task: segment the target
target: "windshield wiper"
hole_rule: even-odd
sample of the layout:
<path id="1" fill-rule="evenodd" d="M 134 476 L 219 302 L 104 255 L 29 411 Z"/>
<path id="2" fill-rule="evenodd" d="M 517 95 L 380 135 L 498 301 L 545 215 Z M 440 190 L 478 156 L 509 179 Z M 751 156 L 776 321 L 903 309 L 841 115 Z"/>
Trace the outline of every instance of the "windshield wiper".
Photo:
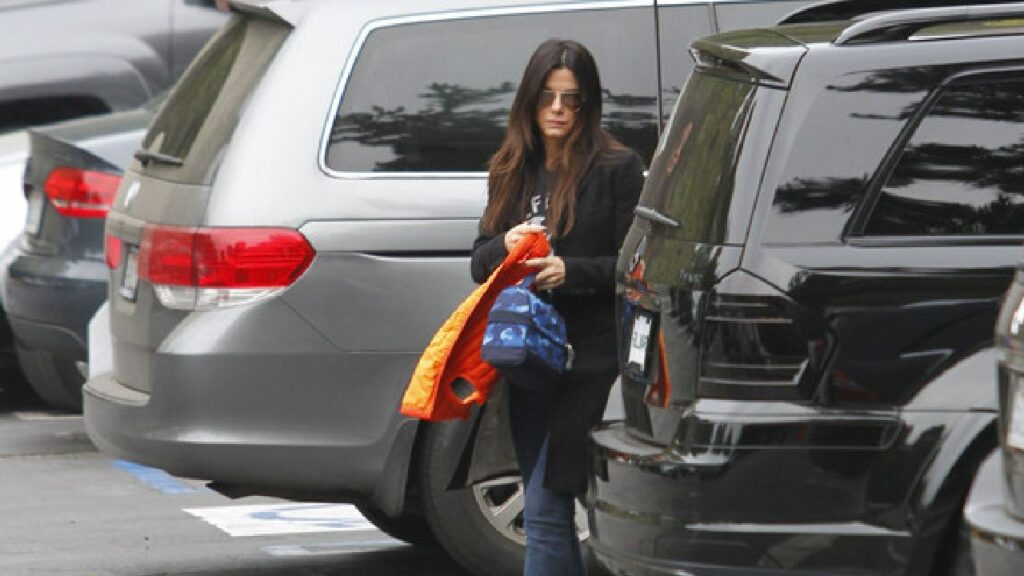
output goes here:
<path id="1" fill-rule="evenodd" d="M 658 211 L 652 208 L 643 206 L 637 206 L 633 212 L 636 216 L 668 226 L 676 228 L 680 226 L 680 222 L 677 220 L 665 215 Z"/>
<path id="2" fill-rule="evenodd" d="M 166 154 L 146 150 L 140 148 L 133 153 L 134 158 L 145 164 L 152 162 L 177 166 L 183 165 L 183 160 L 180 158 Z"/>

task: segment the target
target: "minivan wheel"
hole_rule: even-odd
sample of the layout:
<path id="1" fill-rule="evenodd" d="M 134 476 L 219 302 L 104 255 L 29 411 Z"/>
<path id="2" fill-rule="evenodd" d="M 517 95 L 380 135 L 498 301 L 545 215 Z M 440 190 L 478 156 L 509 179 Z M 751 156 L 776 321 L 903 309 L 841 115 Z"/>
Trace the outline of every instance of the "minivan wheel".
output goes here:
<path id="1" fill-rule="evenodd" d="M 525 532 L 523 528 L 523 491 L 520 476 L 505 476 L 477 483 L 462 489 L 448 489 L 455 460 L 461 456 L 462 443 L 457 440 L 463 437 L 458 428 L 460 421 L 432 425 L 427 429 L 420 460 L 420 481 L 425 515 L 433 533 L 449 555 L 471 572 L 478 575 L 517 576 L 521 574 L 525 556 Z M 577 524 L 581 538 L 589 537 L 584 509 L 577 503 Z"/>
<path id="2" fill-rule="evenodd" d="M 371 523 L 387 535 L 410 544 L 418 546 L 437 546 L 437 541 L 423 516 L 417 515 L 404 515 L 397 517 L 391 517 L 371 505 L 363 504 L 358 504 L 357 507 L 360 513 Z"/>
<path id="3" fill-rule="evenodd" d="M 27 381 L 35 393 L 51 407 L 79 413 L 82 409 L 82 387 L 84 379 L 73 358 L 55 355 L 47 351 L 27 347 L 16 343 L 16 351 L 19 363 Z"/>

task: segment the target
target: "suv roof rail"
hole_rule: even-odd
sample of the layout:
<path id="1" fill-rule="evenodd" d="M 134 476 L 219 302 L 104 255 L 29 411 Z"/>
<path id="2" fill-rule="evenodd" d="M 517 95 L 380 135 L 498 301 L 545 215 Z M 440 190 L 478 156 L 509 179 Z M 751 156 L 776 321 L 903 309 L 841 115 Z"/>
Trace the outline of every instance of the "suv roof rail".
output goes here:
<path id="1" fill-rule="evenodd" d="M 856 22 L 841 32 L 833 43 L 839 45 L 900 40 L 907 39 L 919 30 L 931 26 L 954 22 L 965 22 L 1024 16 L 1024 1 L 1010 4 L 995 4 L 897 11 L 878 14 Z"/>
<path id="2" fill-rule="evenodd" d="M 867 15 L 886 11 L 976 5 L 991 5 L 1010 2 L 1010 0 L 937 0 L 823 0 L 794 10 L 777 22 L 778 25 L 812 23 L 817 22 L 850 20 Z"/>

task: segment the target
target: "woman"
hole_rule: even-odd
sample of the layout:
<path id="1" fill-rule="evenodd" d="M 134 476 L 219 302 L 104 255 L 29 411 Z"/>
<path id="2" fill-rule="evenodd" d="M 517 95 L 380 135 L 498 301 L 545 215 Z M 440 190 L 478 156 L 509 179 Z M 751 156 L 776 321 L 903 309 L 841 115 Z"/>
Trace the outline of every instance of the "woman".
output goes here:
<path id="1" fill-rule="evenodd" d="M 574 498 L 585 491 L 588 462 L 586 448 L 587 432 L 600 421 L 610 388 L 618 370 L 614 325 L 614 272 L 618 251 L 630 225 L 643 181 L 641 160 L 601 128 L 601 86 L 594 58 L 580 43 L 551 39 L 540 45 L 531 57 L 513 103 L 504 142 L 490 162 L 488 203 L 479 225 L 480 234 L 474 243 L 471 268 L 474 280 L 482 283 L 526 232 L 548 232 L 554 254 L 526 262 L 537 271 L 535 285 L 563 315 L 576 356 L 573 367 L 549 394 L 512 386 L 508 389 L 513 440 L 525 487 L 524 521 L 527 538 L 526 576 L 585 574 L 574 522 Z"/>

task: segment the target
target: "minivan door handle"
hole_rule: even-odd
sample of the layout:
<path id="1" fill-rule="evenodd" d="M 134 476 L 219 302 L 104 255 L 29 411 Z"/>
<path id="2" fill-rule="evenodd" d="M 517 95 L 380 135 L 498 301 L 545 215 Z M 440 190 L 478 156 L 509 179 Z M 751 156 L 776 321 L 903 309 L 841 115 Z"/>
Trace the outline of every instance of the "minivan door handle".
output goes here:
<path id="1" fill-rule="evenodd" d="M 665 215 L 658 211 L 652 208 L 643 206 L 637 206 L 634 210 L 634 214 L 639 217 L 648 220 L 660 223 L 664 225 L 676 228 L 680 227 L 680 222 L 677 220 Z"/>

